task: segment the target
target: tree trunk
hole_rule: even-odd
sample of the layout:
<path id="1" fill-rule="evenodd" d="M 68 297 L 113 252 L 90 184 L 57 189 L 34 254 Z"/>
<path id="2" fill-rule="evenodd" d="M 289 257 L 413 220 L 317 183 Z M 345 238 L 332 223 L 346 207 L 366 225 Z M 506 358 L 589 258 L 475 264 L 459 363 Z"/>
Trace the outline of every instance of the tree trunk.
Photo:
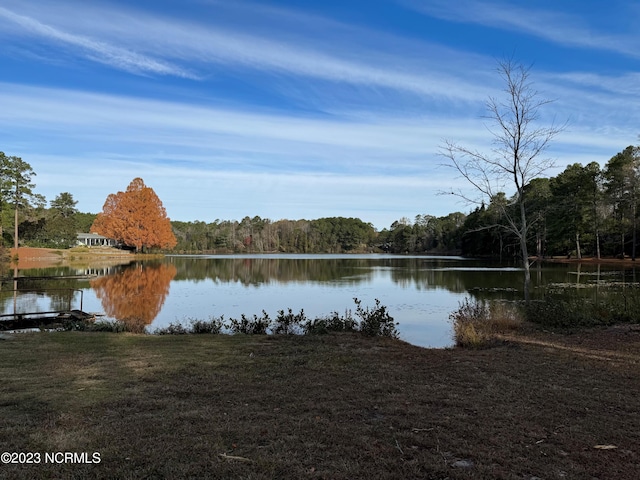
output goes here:
<path id="1" fill-rule="evenodd" d="M 531 280 L 530 271 L 530 266 L 528 258 L 528 254 L 526 244 L 526 240 L 521 240 L 521 246 L 523 262 L 524 270 L 524 299 L 527 304 L 530 299 L 530 291 L 529 293 Z"/>
<path id="2" fill-rule="evenodd" d="M 636 261 L 636 232 L 637 226 L 636 215 L 635 196 L 633 200 L 634 204 L 632 210 L 633 220 L 632 225 L 633 229 L 632 234 L 632 261 Z"/>
<path id="3" fill-rule="evenodd" d="M 522 192 L 520 192 L 521 198 L 520 204 L 521 224 L 519 237 L 521 250 L 522 259 L 524 270 L 524 299 L 527 304 L 530 298 L 529 292 L 531 280 L 530 271 L 529 259 L 527 245 L 527 234 L 528 230 L 526 220 L 526 214 L 524 202 L 522 198 Z"/>
<path id="4" fill-rule="evenodd" d="M 17 312 L 17 303 L 18 281 L 18 268 L 17 264 L 15 264 L 13 274 L 13 314 L 15 315 Z"/>
<path id="5" fill-rule="evenodd" d="M 581 250 L 580 241 L 579 237 L 580 235 L 577 231 L 575 236 L 576 248 L 576 253 L 577 259 L 581 259 Z"/>
<path id="6" fill-rule="evenodd" d="M 538 233 L 537 231 L 536 236 L 537 256 L 538 260 L 541 260 L 542 258 L 542 238 L 539 232 Z"/>
<path id="7" fill-rule="evenodd" d="M 18 243 L 18 206 L 16 202 L 15 209 L 15 213 L 14 224 L 15 222 L 14 229 L 14 248 L 16 249 L 16 253 L 17 255 Z"/>

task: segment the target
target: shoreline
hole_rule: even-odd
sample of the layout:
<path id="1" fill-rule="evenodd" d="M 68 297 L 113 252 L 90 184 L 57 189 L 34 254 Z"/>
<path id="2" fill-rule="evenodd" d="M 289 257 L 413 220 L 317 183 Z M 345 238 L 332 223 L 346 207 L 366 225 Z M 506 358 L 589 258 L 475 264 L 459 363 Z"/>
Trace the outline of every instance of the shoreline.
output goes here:
<path id="1" fill-rule="evenodd" d="M 129 261 L 142 258 L 152 258 L 156 255 L 140 254 L 136 254 L 131 252 L 110 248 L 98 247 L 83 249 L 85 248 L 58 249 L 31 247 L 20 247 L 16 250 L 15 248 L 8 249 L 9 253 L 9 268 L 21 270 L 36 268 L 46 268 L 67 265 L 74 265 L 78 264 L 83 265 L 90 263 L 122 263 L 122 261 Z M 17 253 L 18 257 L 18 263 L 13 261 Z"/>
<path id="2" fill-rule="evenodd" d="M 608 257 L 599 259 L 595 257 L 584 257 L 580 259 L 576 258 L 556 257 L 550 257 L 539 259 L 536 257 L 531 257 L 531 259 L 534 263 L 538 261 L 545 263 L 569 263 L 602 264 L 615 264 L 633 266 L 637 264 L 640 265 L 640 258 L 635 261 L 630 258 L 626 258 L 622 259 L 618 258 L 610 258 Z"/>
<path id="3" fill-rule="evenodd" d="M 11 268 L 25 269 L 54 267 L 66 264 L 109 261 L 114 261 L 160 258 L 165 254 L 138 254 L 109 247 L 103 247 L 60 249 L 33 247 L 19 247 L 17 251 L 13 248 L 8 249 Z M 606 258 L 584 257 L 580 259 L 561 257 L 547 257 L 540 259 L 536 257 L 530 257 L 532 264 L 539 263 L 550 263 L 604 265 L 617 265 L 629 267 L 640 265 L 640 258 L 637 262 L 629 258 Z M 258 253 L 254 252 L 250 255 L 262 255 L 268 257 L 276 252 L 266 252 Z M 17 252 L 18 259 L 17 266 L 12 260 Z M 187 255 L 212 255 L 204 253 L 192 253 Z M 220 253 L 216 255 L 236 255 L 236 253 Z M 424 256 L 433 254 L 425 253 Z M 320 253 L 316 255 L 324 255 Z"/>

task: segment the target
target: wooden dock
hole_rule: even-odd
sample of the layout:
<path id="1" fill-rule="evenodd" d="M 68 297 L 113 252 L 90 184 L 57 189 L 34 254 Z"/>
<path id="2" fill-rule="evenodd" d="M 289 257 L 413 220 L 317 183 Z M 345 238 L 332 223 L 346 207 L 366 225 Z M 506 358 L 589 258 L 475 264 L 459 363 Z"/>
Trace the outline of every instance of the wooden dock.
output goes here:
<path id="1" fill-rule="evenodd" d="M 64 310 L 65 311 L 30 312 L 7 314 L 0 315 L 0 331 L 4 331 L 19 330 L 35 328 L 54 328 L 62 325 L 66 322 L 75 320 L 80 321 L 94 320 L 97 315 L 84 312 L 81 310 Z"/>

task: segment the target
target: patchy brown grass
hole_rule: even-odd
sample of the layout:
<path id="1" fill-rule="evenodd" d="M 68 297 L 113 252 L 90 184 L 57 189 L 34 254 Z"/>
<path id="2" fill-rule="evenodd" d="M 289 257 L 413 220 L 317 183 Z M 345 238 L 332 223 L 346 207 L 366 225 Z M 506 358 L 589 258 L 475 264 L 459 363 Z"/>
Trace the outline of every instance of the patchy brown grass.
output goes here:
<path id="1" fill-rule="evenodd" d="M 239 336 L 203 335 L 161 336 L 74 332 L 16 335 L 12 340 L 0 340 L 0 450 L 20 452 L 100 452 L 100 464 L 0 465 L 0 478 L 316 478 L 332 479 L 415 478 L 428 479 L 635 478 L 640 470 L 640 331 L 627 326 L 563 336 L 537 332 L 505 336 L 501 345 L 487 350 L 427 350 L 389 339 L 347 334 L 319 336 Z"/>

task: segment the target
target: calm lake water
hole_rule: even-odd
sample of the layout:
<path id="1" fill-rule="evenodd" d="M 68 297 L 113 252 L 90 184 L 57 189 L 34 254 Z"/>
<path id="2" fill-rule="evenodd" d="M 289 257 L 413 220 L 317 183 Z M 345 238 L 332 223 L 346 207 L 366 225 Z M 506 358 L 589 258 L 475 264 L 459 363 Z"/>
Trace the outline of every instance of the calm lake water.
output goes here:
<path id="1" fill-rule="evenodd" d="M 44 311 L 83 307 L 83 311 L 105 314 L 106 318 L 143 323 L 151 331 L 178 322 L 188 325 L 192 319 L 208 319 L 212 316 L 239 317 L 242 313 L 249 316 L 266 311 L 272 318 L 282 309 L 304 310 L 308 317 L 323 316 L 335 311 L 342 313 L 347 309 L 355 310 L 354 297 L 362 300 L 363 306 L 373 307 L 375 299 L 379 299 L 398 323 L 402 339 L 416 345 L 431 347 L 451 346 L 451 330 L 448 317 L 465 297 L 515 299 L 522 299 L 522 270 L 515 266 L 458 257 L 373 255 L 235 255 L 231 256 L 168 256 L 161 261 L 139 262 L 116 266 L 79 269 L 64 267 L 19 271 L 25 278 L 18 282 L 19 295 L 13 296 L 13 285 L 3 284 L 0 299 L 4 313 Z M 636 269 L 579 264 L 542 264 L 532 270 L 533 296 L 540 295 L 546 285 L 555 284 L 574 289 L 578 295 L 593 295 L 596 289 L 590 286 L 636 281 Z M 70 275 L 97 275 L 89 279 L 74 279 Z M 45 276 L 68 277 L 52 280 L 37 278 Z"/>

